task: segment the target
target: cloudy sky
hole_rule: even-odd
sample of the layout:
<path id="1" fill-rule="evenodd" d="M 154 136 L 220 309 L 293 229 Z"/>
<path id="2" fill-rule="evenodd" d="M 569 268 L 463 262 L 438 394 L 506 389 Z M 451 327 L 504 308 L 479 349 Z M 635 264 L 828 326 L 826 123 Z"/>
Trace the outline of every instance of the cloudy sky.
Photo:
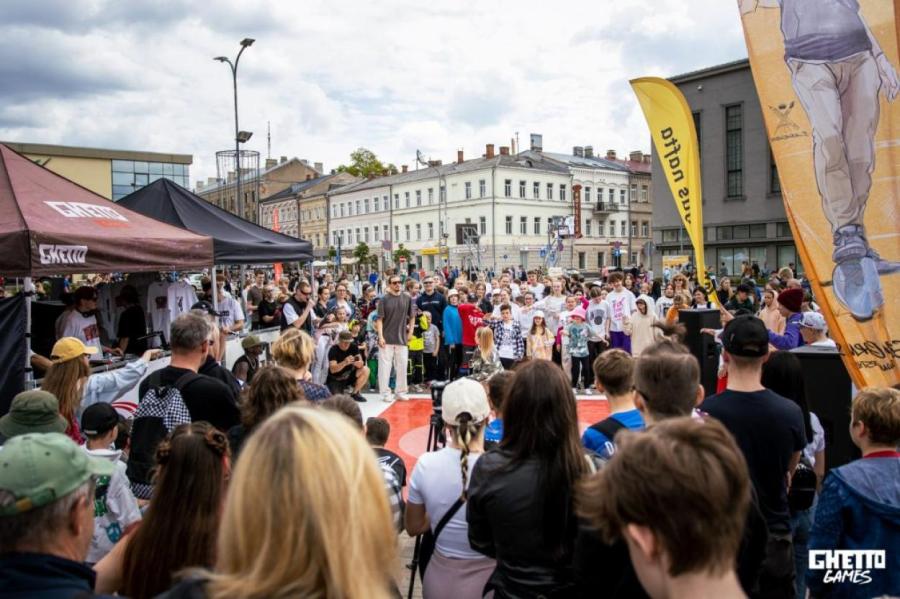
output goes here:
<path id="1" fill-rule="evenodd" d="M 191 181 L 215 175 L 215 151 L 233 147 L 233 110 L 229 68 L 211 59 L 222 54 L 234 56 L 244 36 L 258 40 L 242 56 L 239 69 L 240 127 L 255 133 L 247 147 L 266 155 L 266 125 L 271 122 L 273 156 L 294 156 L 324 162 L 327 170 L 345 161 L 352 150 L 363 145 L 391 163 L 413 165 L 417 147 L 430 157 L 451 160 L 459 148 L 471 156 L 483 154 L 485 142 L 506 146 L 517 131 L 524 147 L 531 132 L 543 133 L 545 149 L 563 151 L 574 145 L 593 145 L 597 151 L 650 150 L 649 134 L 627 81 L 645 75 L 669 76 L 747 56 L 734 0 L 481 0 L 431 1 L 291 0 L 4 0 L 0 31 L 0 140 L 194 154 Z"/>

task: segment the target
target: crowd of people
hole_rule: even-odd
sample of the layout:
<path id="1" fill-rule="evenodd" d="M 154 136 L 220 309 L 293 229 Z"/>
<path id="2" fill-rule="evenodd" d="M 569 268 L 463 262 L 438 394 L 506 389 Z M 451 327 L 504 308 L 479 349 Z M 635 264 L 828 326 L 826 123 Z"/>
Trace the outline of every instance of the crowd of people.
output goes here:
<path id="1" fill-rule="evenodd" d="M 826 464 L 824 427 L 810 407 L 795 346 L 831 344 L 822 316 L 793 272 L 783 271 L 763 284 L 748 276 L 732 289 L 723 279 L 713 299 L 681 272 L 658 279 L 639 268 L 587 282 L 577 274 L 548 277 L 538 272 L 386 274 L 364 282 L 323 272 L 269 283 L 261 272 L 240 291 L 221 284 L 218 305 L 245 303 L 252 330 L 276 323 L 282 331 L 266 353 L 257 335 L 243 337 L 243 355 L 230 371 L 221 365 L 222 336 L 235 330 L 204 297 L 169 324 L 170 364 L 145 377 L 154 349 L 126 369 L 92 375 L 87 358 L 101 349 L 71 335 L 56 341 L 42 388 L 20 393 L 0 421 L 0 594 L 4 597 L 370 597 L 399 596 L 398 534 L 423 535 L 417 558 L 425 597 L 806 597 L 867 597 L 900 591 L 900 390 L 865 388 L 852 399 L 850 436 L 863 458 L 838 467 Z M 385 401 L 403 400 L 432 387 L 444 445 L 419 457 L 412 470 L 389 448 L 390 425 L 384 418 L 363 419 L 360 403 L 371 388 Z M 722 345 L 721 392 L 705 397 L 698 361 L 680 341 L 678 310 L 720 308 L 722 327 L 710 331 Z M 867 585 L 829 578 L 826 570 L 807 568 L 807 552 L 822 549 L 885 549 L 888 567 L 869 571 Z M 605 395 L 610 415 L 579 431 L 576 392 Z M 140 401 L 128 419 L 113 404 L 117 390 L 138 384 Z"/>

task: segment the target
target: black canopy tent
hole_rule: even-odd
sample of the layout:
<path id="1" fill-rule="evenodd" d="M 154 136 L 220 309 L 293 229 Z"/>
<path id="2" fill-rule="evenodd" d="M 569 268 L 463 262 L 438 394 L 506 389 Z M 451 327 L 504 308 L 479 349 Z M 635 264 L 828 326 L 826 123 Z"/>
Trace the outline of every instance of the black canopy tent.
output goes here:
<path id="1" fill-rule="evenodd" d="M 273 231 L 249 222 L 214 205 L 167 179 L 160 179 L 119 200 L 118 204 L 159 221 L 212 238 L 215 264 L 267 264 L 279 262 L 307 262 L 313 260 L 312 247 L 310 242 Z"/>

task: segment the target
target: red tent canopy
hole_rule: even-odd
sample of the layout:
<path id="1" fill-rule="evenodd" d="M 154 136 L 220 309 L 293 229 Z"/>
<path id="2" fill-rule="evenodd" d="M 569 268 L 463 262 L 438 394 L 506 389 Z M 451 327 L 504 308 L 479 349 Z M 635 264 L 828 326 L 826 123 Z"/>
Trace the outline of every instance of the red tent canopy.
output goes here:
<path id="1" fill-rule="evenodd" d="M 4 145 L 0 145 L 0 275 L 21 277 L 59 274 L 73 272 L 94 272 L 166 270 L 184 270 L 209 266 L 213 261 L 213 243 L 211 238 L 199 235 L 162 223 L 120 206 L 38 165 Z"/>

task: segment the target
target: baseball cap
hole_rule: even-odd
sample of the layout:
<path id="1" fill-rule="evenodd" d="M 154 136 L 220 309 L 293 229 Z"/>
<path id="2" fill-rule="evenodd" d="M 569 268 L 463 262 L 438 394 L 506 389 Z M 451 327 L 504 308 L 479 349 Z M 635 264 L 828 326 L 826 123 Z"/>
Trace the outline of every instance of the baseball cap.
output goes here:
<path id="1" fill-rule="evenodd" d="M 12 400 L 9 413 L 0 418 L 0 433 L 8 439 L 20 435 L 31 433 L 45 433 L 54 432 L 63 433 L 67 427 L 67 421 L 59 414 L 59 402 L 55 395 L 49 392 L 36 389 L 19 393 Z"/>
<path id="2" fill-rule="evenodd" d="M 247 349 L 258 346 L 262 344 L 261 340 L 255 335 L 251 334 L 242 339 L 241 343 L 241 347 L 246 350 Z"/>
<path id="3" fill-rule="evenodd" d="M 484 387 L 480 383 L 468 378 L 460 378 L 444 387 L 442 402 L 443 409 L 442 416 L 444 421 L 449 424 L 456 424 L 460 415 L 464 413 L 470 414 L 473 421 L 478 422 L 485 420 L 490 415 L 490 409 Z"/>
<path id="4" fill-rule="evenodd" d="M 809 311 L 803 313 L 802 319 L 799 326 L 820 331 L 826 331 L 827 325 L 823 315 L 820 312 Z"/>
<path id="5" fill-rule="evenodd" d="M 752 315 L 745 315 L 736 317 L 727 323 L 721 336 L 724 349 L 733 355 L 747 357 L 761 357 L 767 355 L 769 342 L 768 332 L 762 320 Z"/>
<path id="6" fill-rule="evenodd" d="M 90 436 L 97 436 L 106 433 L 113 428 L 117 426 L 119 419 L 117 411 L 108 403 L 102 402 L 88 406 L 84 411 L 81 418 L 81 429 L 84 434 Z"/>
<path id="7" fill-rule="evenodd" d="M 350 331 L 346 330 L 341 330 L 338 335 L 338 342 L 348 342 L 353 340 L 353 335 Z"/>
<path id="8" fill-rule="evenodd" d="M 30 433 L 14 437 L 7 441 L 0 452 L 0 487 L 14 496 L 16 502 L 0 507 L 0 517 L 14 516 L 51 503 L 69 494 L 94 476 L 112 476 L 116 466 L 111 460 L 92 457 L 62 433 Z"/>
<path id="9" fill-rule="evenodd" d="M 458 296 L 459 294 L 458 290 L 454 289 L 450 289 L 448 293 L 448 298 L 452 296 Z"/>
<path id="10" fill-rule="evenodd" d="M 215 309 L 211 302 L 204 300 L 200 300 L 191 306 L 191 310 L 201 310 L 212 316 L 218 316 L 220 315 Z"/>
<path id="11" fill-rule="evenodd" d="M 68 361 L 80 357 L 85 354 L 94 354 L 98 353 L 98 348 L 91 346 L 86 346 L 80 339 L 73 337 L 64 337 L 55 343 L 51 351 L 51 359 L 55 362 L 59 363 Z"/>

